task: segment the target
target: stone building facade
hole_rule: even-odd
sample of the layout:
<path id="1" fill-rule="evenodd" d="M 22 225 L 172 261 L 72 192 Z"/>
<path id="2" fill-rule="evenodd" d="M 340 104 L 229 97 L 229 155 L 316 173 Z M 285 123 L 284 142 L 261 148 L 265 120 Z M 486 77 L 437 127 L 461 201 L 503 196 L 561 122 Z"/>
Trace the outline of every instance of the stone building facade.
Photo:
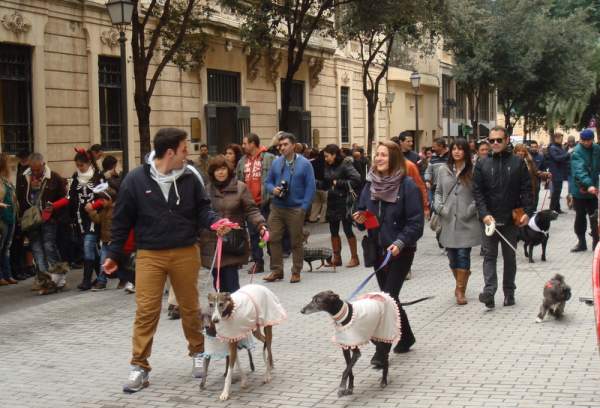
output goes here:
<path id="1" fill-rule="evenodd" d="M 13 154 L 25 149 L 42 152 L 53 168 L 65 175 L 73 171 L 73 147 L 99 143 L 115 155 L 120 156 L 120 74 L 118 34 L 112 27 L 103 0 L 0 0 L 0 143 L 2 151 Z M 233 15 L 218 11 L 209 17 L 216 26 L 229 28 L 209 31 L 210 39 L 203 66 L 191 71 L 183 71 L 174 66 L 166 66 L 151 100 L 151 133 L 164 126 L 184 128 L 190 136 L 192 153 L 196 153 L 201 143 L 207 143 L 213 153 L 220 151 L 229 143 L 240 142 L 242 134 L 250 130 L 258 134 L 266 146 L 278 129 L 278 118 L 281 105 L 281 79 L 285 73 L 285 51 L 277 51 L 259 58 L 251 54 L 235 33 L 239 23 Z M 316 36 L 312 43 L 293 85 L 293 130 L 302 141 L 321 147 L 329 143 L 366 146 L 367 122 L 366 102 L 362 92 L 361 65 L 353 58 L 351 45 L 341 50 L 333 39 Z M 406 130 L 414 130 L 414 93 L 408 81 L 410 71 L 394 68 L 388 76 L 389 83 L 382 84 L 377 120 L 376 137 L 383 139 Z M 423 71 L 423 80 L 419 98 L 420 146 L 429 145 L 433 137 L 443 134 L 440 59 L 436 56 L 425 64 L 436 68 Z M 133 67 L 128 49 L 127 65 L 128 123 L 130 163 L 139 163 L 139 141 L 133 99 Z"/>

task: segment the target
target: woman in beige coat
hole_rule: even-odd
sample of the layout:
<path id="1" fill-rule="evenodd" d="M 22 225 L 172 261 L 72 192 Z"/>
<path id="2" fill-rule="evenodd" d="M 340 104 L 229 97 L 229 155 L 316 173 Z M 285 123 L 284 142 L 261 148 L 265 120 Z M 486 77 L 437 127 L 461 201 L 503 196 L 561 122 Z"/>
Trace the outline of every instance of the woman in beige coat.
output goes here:
<path id="1" fill-rule="evenodd" d="M 471 248 L 481 244 L 481 227 L 477 215 L 476 207 L 472 191 L 472 183 L 473 165 L 468 143 L 464 138 L 459 138 L 450 145 L 450 153 L 447 165 L 439 167 L 437 187 L 435 193 L 435 212 L 439 214 L 441 227 L 440 243 L 446 248 L 450 266 L 456 281 L 455 294 L 457 304 L 462 305 L 467 303 L 465 295 L 468 280 L 470 273 L 470 256 Z"/>
<path id="2" fill-rule="evenodd" d="M 265 220 L 245 184 L 235 178 L 235 171 L 223 155 L 219 155 L 211 160 L 208 169 L 209 184 L 207 190 L 213 209 L 221 216 L 239 224 L 241 229 L 231 231 L 224 239 L 220 273 L 220 290 L 224 292 L 234 292 L 240 287 L 238 271 L 240 266 L 248 263 L 249 251 L 249 241 L 245 226 L 246 219 L 260 231 L 261 237 L 266 230 Z M 203 230 L 200 237 L 202 265 L 207 268 L 211 268 L 217 241 L 216 235 L 213 231 Z M 217 271 L 216 264 L 212 271 L 214 285 L 216 289 Z"/>

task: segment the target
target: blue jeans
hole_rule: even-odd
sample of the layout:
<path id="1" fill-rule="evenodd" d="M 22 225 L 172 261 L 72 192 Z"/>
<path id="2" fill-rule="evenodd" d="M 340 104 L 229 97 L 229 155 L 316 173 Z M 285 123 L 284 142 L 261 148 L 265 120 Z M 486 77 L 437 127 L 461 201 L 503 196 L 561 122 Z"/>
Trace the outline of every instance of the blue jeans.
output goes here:
<path id="1" fill-rule="evenodd" d="M 446 248 L 447 254 L 449 260 L 450 268 L 453 269 L 465 269 L 470 270 L 470 258 L 471 248 Z"/>
<path id="2" fill-rule="evenodd" d="M 1 227 L 0 229 L 1 233 L 0 240 L 0 279 L 11 279 L 12 275 L 10 257 L 10 249 L 11 247 L 15 229 L 15 224 L 9 224 L 1 223 Z"/>
<path id="3" fill-rule="evenodd" d="M 240 288 L 239 280 L 238 267 L 236 266 L 225 266 L 220 268 L 220 291 L 232 293 L 236 291 Z M 212 269 L 213 282 L 213 286 L 216 291 L 217 268 Z"/>
<path id="4" fill-rule="evenodd" d="M 38 231 L 30 237 L 30 244 L 34 259 L 39 270 L 39 271 L 44 273 L 48 272 L 50 266 L 54 265 L 60 261 L 60 256 L 58 250 L 56 238 L 57 236 L 57 224 L 50 222 L 48 222 L 43 224 L 40 231 Z"/>
<path id="5" fill-rule="evenodd" d="M 107 257 L 108 253 L 108 243 L 102 243 L 100 253 L 100 257 L 101 273 L 97 277 L 97 281 L 101 283 L 107 283 L 108 277 L 105 273 L 102 266 Z M 122 280 L 126 280 L 125 274 L 122 268 L 118 268 L 116 272 L 110 275 L 115 276 Z"/>
<path id="6" fill-rule="evenodd" d="M 83 236 L 84 261 L 96 261 L 98 254 L 97 250 L 98 236 L 95 234 L 88 233 Z"/>

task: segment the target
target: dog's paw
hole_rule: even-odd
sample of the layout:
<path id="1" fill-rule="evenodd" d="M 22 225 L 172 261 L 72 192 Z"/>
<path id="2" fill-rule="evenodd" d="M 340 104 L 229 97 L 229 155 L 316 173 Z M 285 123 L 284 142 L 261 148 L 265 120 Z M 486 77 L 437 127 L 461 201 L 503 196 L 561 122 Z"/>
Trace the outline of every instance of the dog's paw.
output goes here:
<path id="1" fill-rule="evenodd" d="M 536 318 L 536 323 L 542 323 L 543 321 L 543 319 L 539 317 Z"/>
<path id="2" fill-rule="evenodd" d="M 229 398 L 229 393 L 225 392 L 224 392 L 220 395 L 219 399 L 222 401 L 228 400 Z"/>
<path id="3" fill-rule="evenodd" d="M 542 257 L 541 260 L 542 262 L 546 262 L 547 261 L 546 257 Z"/>
<path id="4" fill-rule="evenodd" d="M 338 391 L 338 397 L 346 396 L 348 395 L 352 395 L 353 393 L 353 389 L 348 389 L 340 388 Z"/>
<path id="5" fill-rule="evenodd" d="M 388 385 L 387 380 L 383 379 L 380 382 L 380 388 L 384 388 Z"/>
<path id="6" fill-rule="evenodd" d="M 264 384 L 268 384 L 271 383 L 272 379 L 272 376 L 270 374 L 266 374 L 268 375 L 265 375 L 264 380 Z"/>
<path id="7" fill-rule="evenodd" d="M 246 389 L 248 386 L 248 382 L 247 378 L 242 378 L 240 382 L 240 385 L 241 389 Z"/>

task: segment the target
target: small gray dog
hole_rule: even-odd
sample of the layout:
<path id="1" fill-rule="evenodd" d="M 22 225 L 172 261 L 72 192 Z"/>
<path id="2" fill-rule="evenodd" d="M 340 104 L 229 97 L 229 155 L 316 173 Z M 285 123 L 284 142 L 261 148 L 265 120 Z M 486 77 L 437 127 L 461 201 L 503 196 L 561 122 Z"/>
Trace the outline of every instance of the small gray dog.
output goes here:
<path id="1" fill-rule="evenodd" d="M 544 299 L 537 317 L 536 322 L 541 323 L 544 319 L 547 313 L 554 316 L 556 319 L 560 319 L 564 313 L 565 304 L 571 297 L 571 288 L 566 284 L 563 275 L 557 274 L 545 284 L 543 292 Z"/>

